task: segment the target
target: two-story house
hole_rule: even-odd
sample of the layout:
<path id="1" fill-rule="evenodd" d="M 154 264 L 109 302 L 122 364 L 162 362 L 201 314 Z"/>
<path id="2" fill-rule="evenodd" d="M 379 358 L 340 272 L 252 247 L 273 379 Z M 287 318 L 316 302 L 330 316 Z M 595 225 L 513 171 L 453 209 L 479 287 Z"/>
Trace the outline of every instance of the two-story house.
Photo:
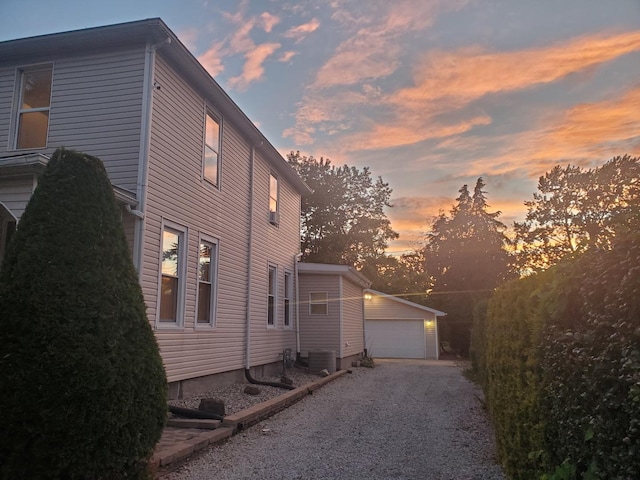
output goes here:
<path id="1" fill-rule="evenodd" d="M 103 161 L 122 209 L 122 219 L 146 302 L 148 318 L 155 331 L 170 384 L 171 397 L 206 388 L 209 382 L 238 380 L 246 368 L 258 376 L 268 372 L 266 366 L 277 365 L 284 349 L 296 350 L 295 272 L 299 246 L 300 198 L 309 189 L 278 152 L 160 19 L 148 20 L 0 42 L 0 258 L 16 227 L 52 151 L 62 146 L 95 155 Z"/>

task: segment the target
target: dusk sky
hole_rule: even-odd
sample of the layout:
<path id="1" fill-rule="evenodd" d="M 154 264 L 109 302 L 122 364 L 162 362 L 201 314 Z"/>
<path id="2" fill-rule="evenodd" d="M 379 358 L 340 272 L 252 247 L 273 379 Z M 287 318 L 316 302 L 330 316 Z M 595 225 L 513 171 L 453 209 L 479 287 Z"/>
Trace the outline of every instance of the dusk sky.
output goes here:
<path id="1" fill-rule="evenodd" d="M 390 246 L 389 254 L 415 249 L 439 209 L 449 210 L 462 184 L 473 185 L 479 176 L 484 177 L 491 210 L 501 210 L 504 224 L 524 218 L 524 201 L 531 198 L 539 177 L 558 163 L 594 167 L 619 154 L 640 155 L 640 0 L 353 0 L 311 1 L 255 0 L 243 1 L 87 0 L 0 0 L 0 41 L 160 16 L 283 155 L 294 149 L 306 155 L 329 158 L 337 165 L 369 166 L 374 176 L 380 175 L 394 190 L 388 216 L 401 237 Z"/>

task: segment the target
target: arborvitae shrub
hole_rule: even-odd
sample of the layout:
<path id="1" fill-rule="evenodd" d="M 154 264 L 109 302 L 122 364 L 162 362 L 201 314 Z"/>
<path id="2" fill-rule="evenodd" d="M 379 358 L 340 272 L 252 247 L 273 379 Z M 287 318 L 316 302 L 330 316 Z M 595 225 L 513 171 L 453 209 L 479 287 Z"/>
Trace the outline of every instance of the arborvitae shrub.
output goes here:
<path id="1" fill-rule="evenodd" d="M 103 479 L 146 477 L 146 462 L 160 437 L 166 418 L 166 377 L 156 341 L 147 319 L 143 297 L 131 259 L 113 191 L 101 161 L 88 155 L 67 150 L 58 150 L 53 155 L 21 219 L 0 273 L 0 470 L 4 479 Z"/>

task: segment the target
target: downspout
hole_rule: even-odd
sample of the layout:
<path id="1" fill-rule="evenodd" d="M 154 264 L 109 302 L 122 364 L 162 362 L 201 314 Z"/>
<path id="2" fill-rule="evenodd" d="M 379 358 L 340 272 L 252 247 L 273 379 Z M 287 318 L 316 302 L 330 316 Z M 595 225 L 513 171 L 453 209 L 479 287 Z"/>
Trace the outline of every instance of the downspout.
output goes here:
<path id="1" fill-rule="evenodd" d="M 435 330 L 436 350 L 436 359 L 439 360 L 440 351 L 440 347 L 438 335 L 438 330 L 439 326 L 438 321 L 438 316 L 434 314 L 435 320 Z"/>
<path id="2" fill-rule="evenodd" d="M 247 294 L 246 303 L 246 320 L 245 343 L 245 375 L 249 374 L 249 370 L 251 366 L 251 337 L 250 333 L 251 321 L 251 280 L 252 276 L 253 232 L 253 218 L 254 214 L 253 210 L 254 196 L 254 185 L 255 151 L 255 147 L 251 146 L 250 161 L 249 212 L 248 252 L 247 253 L 247 286 L 246 290 Z"/>
<path id="3" fill-rule="evenodd" d="M 344 289 L 343 285 L 344 283 L 344 279 L 341 275 L 339 278 L 339 327 L 339 346 L 338 357 L 342 360 L 344 353 L 344 332 L 343 334 L 344 326 L 344 311 L 343 313 L 344 305 Z"/>
<path id="4" fill-rule="evenodd" d="M 145 54 L 143 91 L 143 102 L 141 116 L 141 131 L 139 151 L 137 183 L 136 188 L 136 197 L 138 201 L 138 210 L 127 209 L 128 213 L 133 213 L 137 218 L 134 235 L 133 261 L 138 273 L 140 283 L 142 283 L 143 267 L 143 248 L 146 225 L 145 226 L 144 214 L 146 207 L 149 170 L 148 168 L 150 144 L 150 136 L 154 88 L 153 81 L 155 66 L 155 54 L 156 50 L 171 43 L 171 38 L 167 37 L 164 41 L 155 44 L 147 43 Z"/>
<path id="5" fill-rule="evenodd" d="M 301 356 L 300 333 L 300 299 L 299 276 L 299 268 L 298 266 L 302 256 L 302 253 L 299 253 L 294 256 L 294 274 L 296 294 L 296 314 L 295 319 L 296 325 L 295 329 L 296 341 L 296 361 L 299 361 Z"/>

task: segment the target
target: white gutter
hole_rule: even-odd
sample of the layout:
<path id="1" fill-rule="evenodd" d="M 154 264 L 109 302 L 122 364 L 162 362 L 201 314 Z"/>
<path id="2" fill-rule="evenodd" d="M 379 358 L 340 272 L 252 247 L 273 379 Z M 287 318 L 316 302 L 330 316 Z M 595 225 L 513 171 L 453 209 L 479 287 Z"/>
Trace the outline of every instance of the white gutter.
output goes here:
<path id="1" fill-rule="evenodd" d="M 154 44 L 148 43 L 145 52 L 143 92 L 143 102 L 141 116 L 141 132 L 139 149 L 138 170 L 136 190 L 136 198 L 138 202 L 138 210 L 126 209 L 137 217 L 134 234 L 133 260 L 138 273 L 140 283 L 142 282 L 143 268 L 143 249 L 146 225 L 144 220 L 147 197 L 149 152 L 150 148 L 150 136 L 154 86 L 153 81 L 155 66 L 155 53 L 157 49 L 172 43 L 168 36 L 164 41 Z"/>
<path id="2" fill-rule="evenodd" d="M 247 260 L 247 286 L 246 290 L 247 294 L 246 307 L 246 321 L 245 344 L 246 349 L 245 354 L 245 369 L 249 370 L 251 366 L 251 337 L 250 333 L 251 327 L 251 296 L 252 260 L 253 247 L 252 243 L 253 235 L 253 223 L 254 182 L 255 146 L 251 146 L 250 164 L 249 219 L 248 245 Z"/>

